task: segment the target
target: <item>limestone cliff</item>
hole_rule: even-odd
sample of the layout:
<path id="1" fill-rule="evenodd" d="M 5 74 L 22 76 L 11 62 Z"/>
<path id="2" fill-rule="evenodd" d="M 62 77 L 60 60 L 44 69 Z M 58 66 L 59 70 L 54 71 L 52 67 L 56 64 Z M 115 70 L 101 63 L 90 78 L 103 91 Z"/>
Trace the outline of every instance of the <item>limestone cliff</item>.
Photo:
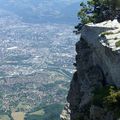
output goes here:
<path id="1" fill-rule="evenodd" d="M 67 99 L 68 103 L 63 111 L 61 115 L 61 119 L 64 120 L 116 120 L 119 118 L 114 115 L 115 113 L 111 110 L 108 109 L 103 106 L 98 106 L 93 103 L 93 99 L 95 88 L 104 87 L 109 85 L 113 85 L 117 87 L 118 89 L 120 86 L 120 23 L 116 22 L 118 21 L 116 20 L 112 21 L 107 21 L 102 23 L 96 24 L 90 24 L 86 25 L 82 28 L 80 40 L 76 44 L 76 53 L 77 51 L 76 59 L 76 63 L 74 64 L 76 67 L 76 71 L 73 76 L 73 78 L 71 82 L 70 88 Z"/>

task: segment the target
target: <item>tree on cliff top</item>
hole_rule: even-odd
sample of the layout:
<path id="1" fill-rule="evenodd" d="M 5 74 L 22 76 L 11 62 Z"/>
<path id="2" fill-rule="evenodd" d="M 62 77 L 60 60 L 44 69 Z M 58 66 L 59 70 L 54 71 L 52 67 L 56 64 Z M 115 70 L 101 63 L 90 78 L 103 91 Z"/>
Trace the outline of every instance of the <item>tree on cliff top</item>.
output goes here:
<path id="1" fill-rule="evenodd" d="M 90 22 L 97 23 L 102 22 L 106 20 L 114 20 L 112 19 L 116 18 L 120 19 L 120 0 L 87 0 L 87 3 L 81 2 L 83 3 L 80 3 L 81 8 L 79 12 L 78 13 L 78 18 L 80 19 L 80 23 L 75 27 L 77 29 L 76 33 L 80 33 L 79 32 L 83 25 L 86 24 Z"/>

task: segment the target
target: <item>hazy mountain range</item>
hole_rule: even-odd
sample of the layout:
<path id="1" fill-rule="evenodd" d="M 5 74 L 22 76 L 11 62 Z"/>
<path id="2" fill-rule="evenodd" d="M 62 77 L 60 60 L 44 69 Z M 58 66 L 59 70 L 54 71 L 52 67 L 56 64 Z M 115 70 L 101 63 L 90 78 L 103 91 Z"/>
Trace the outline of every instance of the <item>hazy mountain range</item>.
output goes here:
<path id="1" fill-rule="evenodd" d="M 22 18 L 24 22 L 39 23 L 47 22 L 48 23 L 64 23 L 66 24 L 71 23 L 75 23 L 77 20 L 77 11 L 79 10 L 79 6 L 80 0 L 0 0 L 0 8 L 7 10 L 16 14 Z"/>

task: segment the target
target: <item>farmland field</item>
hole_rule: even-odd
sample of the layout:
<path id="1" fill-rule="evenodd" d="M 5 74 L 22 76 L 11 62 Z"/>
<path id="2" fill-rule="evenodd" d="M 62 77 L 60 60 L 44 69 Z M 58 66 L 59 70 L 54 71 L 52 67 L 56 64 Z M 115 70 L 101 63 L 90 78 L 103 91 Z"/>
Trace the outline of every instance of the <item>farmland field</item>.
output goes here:
<path id="1" fill-rule="evenodd" d="M 26 115 L 22 112 L 13 112 L 12 115 L 13 119 L 16 120 L 24 120 L 24 115 Z"/>

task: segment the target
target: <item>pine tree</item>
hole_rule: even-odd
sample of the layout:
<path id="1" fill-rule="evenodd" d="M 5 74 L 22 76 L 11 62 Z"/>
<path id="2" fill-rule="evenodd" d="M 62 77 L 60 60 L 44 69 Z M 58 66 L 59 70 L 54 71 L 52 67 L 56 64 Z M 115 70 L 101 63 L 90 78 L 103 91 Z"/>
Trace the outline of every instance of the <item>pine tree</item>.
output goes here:
<path id="1" fill-rule="evenodd" d="M 113 20 L 115 18 L 120 18 L 120 0 L 88 0 L 87 3 L 82 2 L 80 5 L 80 7 L 81 7 L 79 12 L 78 13 L 78 18 L 80 19 L 80 23 L 76 26 L 74 27 L 78 30 L 74 32 L 79 33 L 82 27 L 86 24 L 90 22 L 97 23 L 102 22 L 106 20 Z"/>

